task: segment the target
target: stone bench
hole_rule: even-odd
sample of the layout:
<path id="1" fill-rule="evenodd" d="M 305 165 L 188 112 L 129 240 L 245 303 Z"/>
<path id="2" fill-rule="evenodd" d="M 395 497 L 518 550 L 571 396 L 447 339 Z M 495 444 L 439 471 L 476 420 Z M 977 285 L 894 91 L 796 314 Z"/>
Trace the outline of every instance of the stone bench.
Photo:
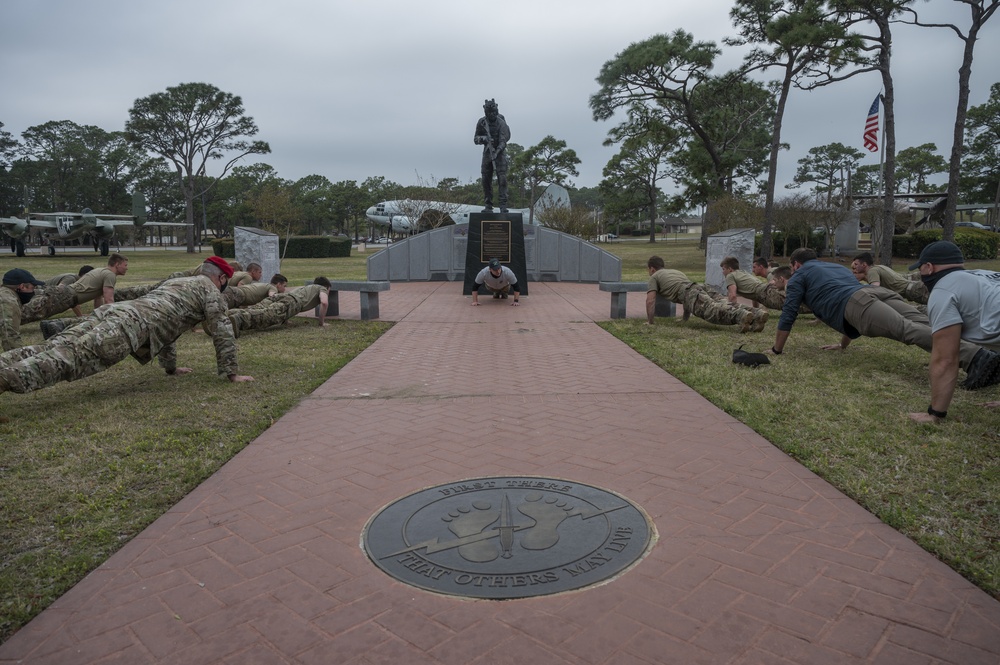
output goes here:
<path id="1" fill-rule="evenodd" d="M 622 319 L 626 317 L 627 292 L 647 292 L 648 282 L 599 282 L 600 291 L 611 292 L 611 311 L 610 315 L 612 319 Z M 676 317 L 676 305 L 657 293 L 654 314 L 661 317 Z"/>
<path id="2" fill-rule="evenodd" d="M 379 292 L 390 290 L 390 281 L 365 281 L 331 280 L 331 286 L 328 297 L 328 304 L 326 316 L 339 316 L 339 291 L 356 291 L 360 293 L 361 320 L 378 319 L 380 315 L 379 310 Z M 316 307 L 316 316 L 320 315 L 319 306 Z M 313 284 L 312 280 L 307 280 L 306 284 Z"/>

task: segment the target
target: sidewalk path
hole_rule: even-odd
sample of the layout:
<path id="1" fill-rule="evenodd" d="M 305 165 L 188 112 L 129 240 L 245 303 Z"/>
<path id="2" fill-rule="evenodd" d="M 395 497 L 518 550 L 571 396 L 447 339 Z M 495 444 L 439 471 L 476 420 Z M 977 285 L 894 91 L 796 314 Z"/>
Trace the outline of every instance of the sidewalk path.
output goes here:
<path id="1" fill-rule="evenodd" d="M 1000 661 L 1000 604 L 735 420 L 592 323 L 609 315 L 611 298 L 594 285 L 534 283 L 522 308 L 487 299 L 471 308 L 455 283 L 394 284 L 381 300 L 382 317 L 399 323 L 210 478 L 1 647 L 0 663 L 175 663 L 179 665 L 279 663 L 383 663 L 706 664 L 869 663 L 994 665 Z M 366 522 L 387 503 L 430 486 L 494 474 L 572 479 L 623 495 L 647 511 L 659 538 L 645 559 L 610 583 L 579 591 L 512 601 L 467 600 L 429 593 L 395 581 L 368 561 L 359 544 Z M 345 318 L 358 318 L 358 305 L 350 293 L 341 302 Z M 630 316 L 642 316 L 643 294 L 631 294 Z"/>

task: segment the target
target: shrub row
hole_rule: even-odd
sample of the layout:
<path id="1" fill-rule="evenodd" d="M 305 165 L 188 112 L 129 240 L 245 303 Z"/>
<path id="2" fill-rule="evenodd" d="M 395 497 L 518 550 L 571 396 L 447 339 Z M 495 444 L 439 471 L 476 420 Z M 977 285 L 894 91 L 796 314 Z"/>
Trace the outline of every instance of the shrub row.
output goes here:
<path id="1" fill-rule="evenodd" d="M 772 237 L 773 256 L 783 256 L 786 233 L 780 231 L 774 231 Z M 822 253 L 822 249 L 825 245 L 825 234 L 822 232 L 814 232 L 809 235 L 806 247 L 816 248 L 818 252 Z M 788 236 L 788 254 L 802 246 L 800 234 L 792 234 Z M 758 234 L 755 238 L 755 246 L 754 248 L 755 256 L 761 256 L 761 242 L 762 236 Z"/>
<path id="2" fill-rule="evenodd" d="M 1000 249 L 1000 234 L 985 230 L 969 228 L 957 228 L 954 241 L 961 249 L 964 257 L 968 260 L 990 260 L 996 258 Z M 898 235 L 893 237 L 893 254 L 900 257 L 913 258 L 918 257 L 921 250 L 928 244 L 942 239 L 943 230 L 939 229 L 917 231 L 910 235 Z"/>
<path id="3" fill-rule="evenodd" d="M 966 260 L 989 260 L 997 258 L 1000 247 L 1000 233 L 970 228 L 958 228 L 955 234 L 955 242 L 961 249 Z M 915 231 L 912 235 L 896 235 L 893 239 L 893 254 L 898 257 L 909 258 L 916 258 L 926 244 L 943 239 L 941 229 Z M 778 231 L 772 234 L 773 256 L 783 256 L 785 233 Z M 807 246 L 817 249 L 821 254 L 826 239 L 821 231 L 810 235 Z M 788 237 L 788 254 L 801 246 L 800 235 L 794 234 Z M 761 235 L 755 238 L 755 256 L 761 255 Z"/>
<path id="4" fill-rule="evenodd" d="M 352 243 L 349 237 L 312 236 L 293 236 L 288 239 L 288 245 L 286 250 L 285 244 L 286 238 L 279 237 L 279 255 L 283 255 L 283 258 L 311 258 L 350 257 Z M 214 239 L 212 245 L 215 255 L 228 259 L 235 259 L 235 243 L 232 238 Z"/>

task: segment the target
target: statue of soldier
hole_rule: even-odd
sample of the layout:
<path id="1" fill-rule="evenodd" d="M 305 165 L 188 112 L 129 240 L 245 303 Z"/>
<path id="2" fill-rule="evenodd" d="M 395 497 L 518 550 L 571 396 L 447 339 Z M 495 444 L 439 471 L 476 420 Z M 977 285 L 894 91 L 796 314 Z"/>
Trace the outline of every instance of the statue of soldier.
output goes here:
<path id="1" fill-rule="evenodd" d="M 478 120 L 473 143 L 484 146 L 481 171 L 485 200 L 484 212 L 493 212 L 493 190 L 492 183 L 494 172 L 496 173 L 499 195 L 498 203 L 501 213 L 507 213 L 508 195 L 507 177 L 508 165 L 506 147 L 510 137 L 510 131 L 503 115 L 499 114 L 498 107 L 494 99 L 484 101 L 485 116 Z"/>

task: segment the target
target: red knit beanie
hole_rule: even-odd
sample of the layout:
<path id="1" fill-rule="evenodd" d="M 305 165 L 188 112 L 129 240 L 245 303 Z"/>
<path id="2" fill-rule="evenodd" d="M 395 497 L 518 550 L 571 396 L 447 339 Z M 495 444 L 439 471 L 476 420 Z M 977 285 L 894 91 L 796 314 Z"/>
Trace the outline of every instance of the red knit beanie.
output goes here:
<path id="1" fill-rule="evenodd" d="M 205 263 L 210 263 L 216 266 L 229 278 L 233 277 L 234 270 L 224 258 L 217 256 L 211 256 L 206 259 Z"/>

